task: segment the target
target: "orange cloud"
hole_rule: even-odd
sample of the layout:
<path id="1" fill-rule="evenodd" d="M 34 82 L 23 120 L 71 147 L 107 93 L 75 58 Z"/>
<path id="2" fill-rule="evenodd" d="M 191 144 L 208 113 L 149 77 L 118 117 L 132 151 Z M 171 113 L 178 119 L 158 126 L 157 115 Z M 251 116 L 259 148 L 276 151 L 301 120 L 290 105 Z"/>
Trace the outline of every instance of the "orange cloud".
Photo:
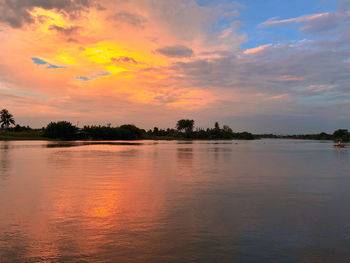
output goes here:
<path id="1" fill-rule="evenodd" d="M 262 45 L 254 48 L 248 49 L 244 51 L 244 54 L 254 54 L 262 51 L 266 49 L 267 48 L 272 46 L 272 44 L 265 44 L 267 45 Z"/>
<path id="2" fill-rule="evenodd" d="M 72 121 L 84 120 L 88 123 L 111 121 L 119 122 L 149 123 L 166 122 L 190 115 L 210 117 L 215 115 L 228 116 L 254 112 L 260 101 L 255 90 L 246 93 L 233 90 L 240 87 L 239 78 L 245 74 L 235 76 L 228 71 L 233 68 L 230 64 L 236 61 L 233 57 L 251 57 L 241 55 L 240 44 L 246 39 L 246 35 L 238 35 L 235 31 L 235 25 L 215 33 L 209 26 L 218 17 L 216 8 L 199 6 L 195 1 L 155 1 L 142 0 L 138 1 L 123 1 L 101 0 L 101 6 L 89 4 L 82 7 L 68 5 L 63 9 L 44 6 L 31 6 L 20 11 L 28 17 L 12 25 L 7 22 L 0 34 L 0 50 L 5 51 L 0 53 L 0 82 L 6 86 L 6 92 L 2 91 L 1 103 L 15 114 L 16 118 L 25 121 L 29 119 L 39 126 L 45 125 L 48 120 L 68 119 Z M 273 45 L 269 44 L 244 51 L 244 54 L 255 54 Z M 39 118 L 44 121 L 32 121 Z"/>

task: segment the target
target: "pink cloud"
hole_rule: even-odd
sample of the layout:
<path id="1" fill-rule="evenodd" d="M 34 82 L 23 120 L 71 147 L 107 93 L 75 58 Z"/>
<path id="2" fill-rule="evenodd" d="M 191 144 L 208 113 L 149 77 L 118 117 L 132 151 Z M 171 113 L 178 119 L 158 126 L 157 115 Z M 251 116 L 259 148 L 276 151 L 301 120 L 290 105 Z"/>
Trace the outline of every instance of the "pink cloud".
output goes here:
<path id="1" fill-rule="evenodd" d="M 302 16 L 294 18 L 278 20 L 272 19 L 273 20 L 268 20 L 260 24 L 260 26 L 265 26 L 282 24 L 295 23 L 307 22 L 315 20 L 329 15 L 329 14 L 327 11 L 326 13 L 322 13 L 309 15 Z"/>
<path id="2" fill-rule="evenodd" d="M 244 51 L 244 54 L 254 54 L 262 51 L 272 46 L 272 44 L 265 44 L 267 45 L 262 45 L 254 48 L 248 49 Z"/>

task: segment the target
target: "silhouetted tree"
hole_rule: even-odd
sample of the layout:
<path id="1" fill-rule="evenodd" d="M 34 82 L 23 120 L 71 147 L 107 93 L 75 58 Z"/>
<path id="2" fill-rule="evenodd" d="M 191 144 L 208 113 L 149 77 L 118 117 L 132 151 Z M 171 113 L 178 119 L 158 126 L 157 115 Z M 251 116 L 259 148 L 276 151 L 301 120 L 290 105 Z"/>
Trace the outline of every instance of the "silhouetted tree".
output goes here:
<path id="1" fill-rule="evenodd" d="M 225 125 L 221 129 L 218 123 L 216 123 L 214 128 L 201 129 L 197 128 L 194 132 L 194 120 L 186 119 L 182 119 L 177 122 L 176 127 L 178 129 L 163 129 L 155 127 L 147 131 L 139 128 L 132 124 L 122 125 L 119 127 L 97 126 L 84 126 L 84 128 L 78 131 L 78 129 L 69 122 L 64 122 L 50 123 L 44 130 L 44 135 L 49 138 L 72 139 L 78 139 L 83 137 L 92 139 L 103 140 L 126 140 L 149 139 L 181 139 L 185 138 L 190 139 L 212 139 L 216 140 L 229 139 L 243 139 L 248 140 L 255 139 L 254 135 L 247 132 L 239 133 L 234 133 L 229 126 Z M 19 130 L 22 127 L 18 127 Z"/>
<path id="2" fill-rule="evenodd" d="M 158 127 L 154 127 L 153 131 L 153 135 L 156 136 L 158 136 L 159 132 L 159 128 Z"/>
<path id="3" fill-rule="evenodd" d="M 145 137 L 146 133 L 146 131 L 135 126 L 136 125 L 126 124 L 128 125 L 123 125 L 119 127 L 97 126 L 85 126 L 81 131 L 82 133 L 87 134 L 90 138 L 104 140 L 130 140 L 141 139 Z"/>
<path id="4" fill-rule="evenodd" d="M 254 135 L 248 132 L 243 132 L 239 133 L 235 133 L 235 139 L 251 140 L 254 140 L 255 139 Z"/>
<path id="5" fill-rule="evenodd" d="M 338 129 L 340 130 L 336 130 L 333 134 L 333 139 L 337 141 L 339 140 L 344 141 L 350 141 L 350 134 L 347 129 Z"/>
<path id="6" fill-rule="evenodd" d="M 28 131 L 33 130 L 28 126 L 21 126 L 17 124 L 17 125 L 9 130 L 16 132 Z"/>
<path id="7" fill-rule="evenodd" d="M 147 132 L 144 130 L 139 128 L 134 125 L 130 124 L 126 124 L 128 125 L 123 125 L 119 127 L 120 130 L 122 135 L 122 139 L 127 139 L 131 140 L 143 138 L 141 137 Z"/>
<path id="8" fill-rule="evenodd" d="M 186 132 L 187 133 L 192 132 L 194 127 L 194 120 L 184 119 L 182 119 L 177 122 L 176 127 L 178 131 L 182 131 L 185 130 Z"/>
<path id="9" fill-rule="evenodd" d="M 321 140 L 330 140 L 332 136 L 324 132 L 321 133 L 313 137 L 316 139 Z"/>
<path id="10" fill-rule="evenodd" d="M 215 122 L 215 128 L 216 130 L 220 130 L 220 127 L 218 122 Z"/>
<path id="11" fill-rule="evenodd" d="M 78 130 L 78 128 L 74 126 L 69 122 L 65 121 L 61 121 L 57 122 L 50 122 L 44 130 L 44 136 L 49 138 L 62 139 L 74 139 Z"/>
<path id="12" fill-rule="evenodd" d="M 224 131 L 229 133 L 233 133 L 232 129 L 230 127 L 226 125 L 224 125 L 223 128 Z"/>
<path id="13" fill-rule="evenodd" d="M 1 128 L 7 130 L 11 124 L 15 125 L 15 121 L 12 114 L 9 113 L 7 109 L 2 109 L 0 113 L 0 120 Z"/>

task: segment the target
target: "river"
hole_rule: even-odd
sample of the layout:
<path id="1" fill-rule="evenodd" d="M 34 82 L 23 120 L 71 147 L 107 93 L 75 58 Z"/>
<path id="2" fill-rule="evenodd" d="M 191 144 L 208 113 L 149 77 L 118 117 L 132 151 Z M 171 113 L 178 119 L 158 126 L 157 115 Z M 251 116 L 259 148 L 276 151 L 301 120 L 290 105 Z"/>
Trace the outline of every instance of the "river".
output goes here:
<path id="1" fill-rule="evenodd" d="M 169 141 L 91 142 L 0 141 L 0 262 L 226 262 L 350 262 L 350 206 L 346 206 L 350 199 L 350 148 L 333 149 L 331 142 L 276 140 L 249 141 L 197 141 L 191 142 Z"/>

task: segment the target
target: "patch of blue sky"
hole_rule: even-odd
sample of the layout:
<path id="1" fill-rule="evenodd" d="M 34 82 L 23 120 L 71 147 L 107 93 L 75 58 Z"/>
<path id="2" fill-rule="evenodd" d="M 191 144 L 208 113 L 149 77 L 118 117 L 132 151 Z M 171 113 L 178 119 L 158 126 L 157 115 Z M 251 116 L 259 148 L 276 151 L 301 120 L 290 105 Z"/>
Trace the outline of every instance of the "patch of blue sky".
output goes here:
<path id="1" fill-rule="evenodd" d="M 106 71 L 102 71 L 100 72 L 99 72 L 95 74 L 88 77 L 86 76 L 78 76 L 75 78 L 81 81 L 89 81 L 99 77 L 106 76 L 110 75 L 111 73 Z"/>
<path id="2" fill-rule="evenodd" d="M 97 74 L 95 75 L 100 76 L 106 76 L 110 75 L 110 72 L 106 71 L 102 71 Z"/>
<path id="3" fill-rule="evenodd" d="M 61 68 L 63 68 L 65 67 L 54 65 L 55 64 L 50 64 L 46 67 L 50 69 L 52 68 L 53 69 Z"/>
<path id="4" fill-rule="evenodd" d="M 226 4 L 233 4 L 237 6 L 238 3 L 239 5 L 239 1 L 225 0 L 196 0 L 197 4 L 201 6 L 205 6 L 216 7 L 220 5 Z"/>
<path id="5" fill-rule="evenodd" d="M 288 24 L 268 26 L 258 26 L 262 23 L 272 18 L 281 19 L 287 19 L 312 14 L 322 13 L 336 10 L 338 1 L 316 0 L 295 0 L 291 1 L 279 0 L 240 0 L 236 2 L 228 0 L 219 0 L 215 1 L 211 0 L 196 0 L 199 5 L 204 6 L 216 7 L 224 5 L 231 5 L 232 7 L 236 7 L 239 12 L 239 17 L 234 19 L 223 18 L 212 25 L 213 30 L 221 31 L 232 26 L 232 21 L 239 21 L 240 25 L 237 30 L 237 34 L 247 34 L 248 38 L 246 42 L 241 45 L 245 49 L 253 48 L 259 46 L 272 43 L 273 44 L 291 41 L 299 41 L 306 38 L 311 39 L 317 39 L 317 36 L 307 36 L 299 30 L 303 24 Z"/>
<path id="6" fill-rule="evenodd" d="M 88 81 L 92 79 L 89 77 L 81 76 L 77 76 L 77 79 L 83 81 Z"/>
<path id="7" fill-rule="evenodd" d="M 37 65 L 41 66 L 42 65 L 47 65 L 47 67 L 45 68 L 52 69 L 65 68 L 65 66 L 58 66 L 50 63 L 42 59 L 35 57 L 33 57 L 31 58 L 33 62 Z"/>
<path id="8" fill-rule="evenodd" d="M 38 65 L 44 65 L 49 63 L 39 58 L 33 57 L 31 58 L 34 63 Z"/>
<path id="9" fill-rule="evenodd" d="M 239 32 L 245 32 L 248 36 L 248 41 L 241 46 L 244 48 L 250 48 L 270 43 L 276 43 L 301 40 L 307 37 L 300 30 L 303 24 L 289 24 L 265 26 L 260 26 L 260 24 L 272 18 L 281 19 L 287 19 L 312 14 L 322 13 L 336 10 L 337 1 L 307 0 L 309 1 L 301 0 L 288 1 L 280 0 L 240 0 L 247 7 L 241 10 L 240 20 L 243 22 L 241 27 L 239 28 Z M 315 36 L 307 36 L 310 39 L 315 39 Z"/>

